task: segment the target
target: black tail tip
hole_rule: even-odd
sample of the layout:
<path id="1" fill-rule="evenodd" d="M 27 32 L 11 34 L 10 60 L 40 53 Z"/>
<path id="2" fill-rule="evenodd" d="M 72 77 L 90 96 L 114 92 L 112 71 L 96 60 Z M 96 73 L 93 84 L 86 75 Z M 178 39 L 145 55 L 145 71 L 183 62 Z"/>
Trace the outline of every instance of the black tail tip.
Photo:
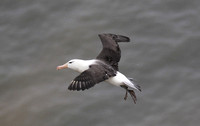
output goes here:
<path id="1" fill-rule="evenodd" d="M 136 85 L 136 88 L 141 92 L 142 91 L 140 86 L 138 85 Z"/>

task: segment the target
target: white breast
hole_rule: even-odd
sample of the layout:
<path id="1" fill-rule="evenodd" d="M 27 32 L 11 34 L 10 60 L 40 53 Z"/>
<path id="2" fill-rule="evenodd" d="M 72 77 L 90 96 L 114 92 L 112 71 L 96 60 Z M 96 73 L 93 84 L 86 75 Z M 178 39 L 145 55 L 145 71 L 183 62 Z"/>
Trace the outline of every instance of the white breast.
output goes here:
<path id="1" fill-rule="evenodd" d="M 79 64 L 75 64 L 79 67 L 77 67 L 77 71 L 81 73 L 86 70 L 90 68 L 88 67 L 93 64 L 95 64 L 96 60 L 94 59 L 90 60 L 81 60 L 78 62 L 77 63 Z"/>

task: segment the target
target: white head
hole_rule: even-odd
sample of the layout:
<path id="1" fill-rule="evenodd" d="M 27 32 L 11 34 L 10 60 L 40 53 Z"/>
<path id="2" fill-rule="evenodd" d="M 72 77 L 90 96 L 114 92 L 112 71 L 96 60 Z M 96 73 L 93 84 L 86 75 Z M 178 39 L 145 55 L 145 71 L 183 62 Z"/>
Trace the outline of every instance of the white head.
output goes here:
<path id="1" fill-rule="evenodd" d="M 85 60 L 77 59 L 73 59 L 64 64 L 59 66 L 57 66 L 57 70 L 64 69 L 65 68 L 69 68 L 79 72 L 82 72 L 89 68 L 90 63 L 86 60 L 85 62 Z"/>

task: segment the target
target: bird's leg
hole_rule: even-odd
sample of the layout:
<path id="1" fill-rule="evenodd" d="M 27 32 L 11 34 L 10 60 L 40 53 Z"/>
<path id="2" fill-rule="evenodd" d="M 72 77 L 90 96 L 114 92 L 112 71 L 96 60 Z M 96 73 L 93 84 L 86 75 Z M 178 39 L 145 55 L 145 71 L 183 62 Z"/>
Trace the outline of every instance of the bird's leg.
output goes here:
<path id="1" fill-rule="evenodd" d="M 124 100 L 126 100 L 128 96 L 128 93 L 130 94 L 135 104 L 136 104 L 137 98 L 136 98 L 135 92 L 133 90 L 129 90 L 128 87 L 124 85 L 121 85 L 122 88 L 124 88 L 126 90 L 126 93 L 124 98 Z M 129 92 L 127 93 L 127 92 Z"/>
<path id="2" fill-rule="evenodd" d="M 135 104 L 136 104 L 137 99 L 134 91 L 132 90 L 128 90 L 127 88 L 127 90 L 131 96 Z"/>
<path id="3" fill-rule="evenodd" d="M 122 85 L 120 86 L 126 90 L 126 92 L 124 98 L 124 100 L 126 100 L 128 96 L 128 92 L 127 94 L 128 90 L 128 87 L 124 85 Z"/>
<path id="4" fill-rule="evenodd" d="M 126 100 L 128 96 L 127 94 L 128 94 L 126 89 L 126 93 L 124 99 L 125 100 Z"/>

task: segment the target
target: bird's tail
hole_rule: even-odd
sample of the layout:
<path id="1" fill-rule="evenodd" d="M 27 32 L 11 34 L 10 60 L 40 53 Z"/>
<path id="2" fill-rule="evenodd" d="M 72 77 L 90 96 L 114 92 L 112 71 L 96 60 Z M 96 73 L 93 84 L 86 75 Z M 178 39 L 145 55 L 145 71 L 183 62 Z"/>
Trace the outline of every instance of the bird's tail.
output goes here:
<path id="1" fill-rule="evenodd" d="M 141 92 L 141 88 L 140 85 L 136 84 L 133 82 L 133 78 L 128 78 L 129 79 L 130 83 L 127 82 L 127 83 L 125 83 L 128 86 L 137 90 Z M 131 84 L 130 83 L 131 83 Z"/>

